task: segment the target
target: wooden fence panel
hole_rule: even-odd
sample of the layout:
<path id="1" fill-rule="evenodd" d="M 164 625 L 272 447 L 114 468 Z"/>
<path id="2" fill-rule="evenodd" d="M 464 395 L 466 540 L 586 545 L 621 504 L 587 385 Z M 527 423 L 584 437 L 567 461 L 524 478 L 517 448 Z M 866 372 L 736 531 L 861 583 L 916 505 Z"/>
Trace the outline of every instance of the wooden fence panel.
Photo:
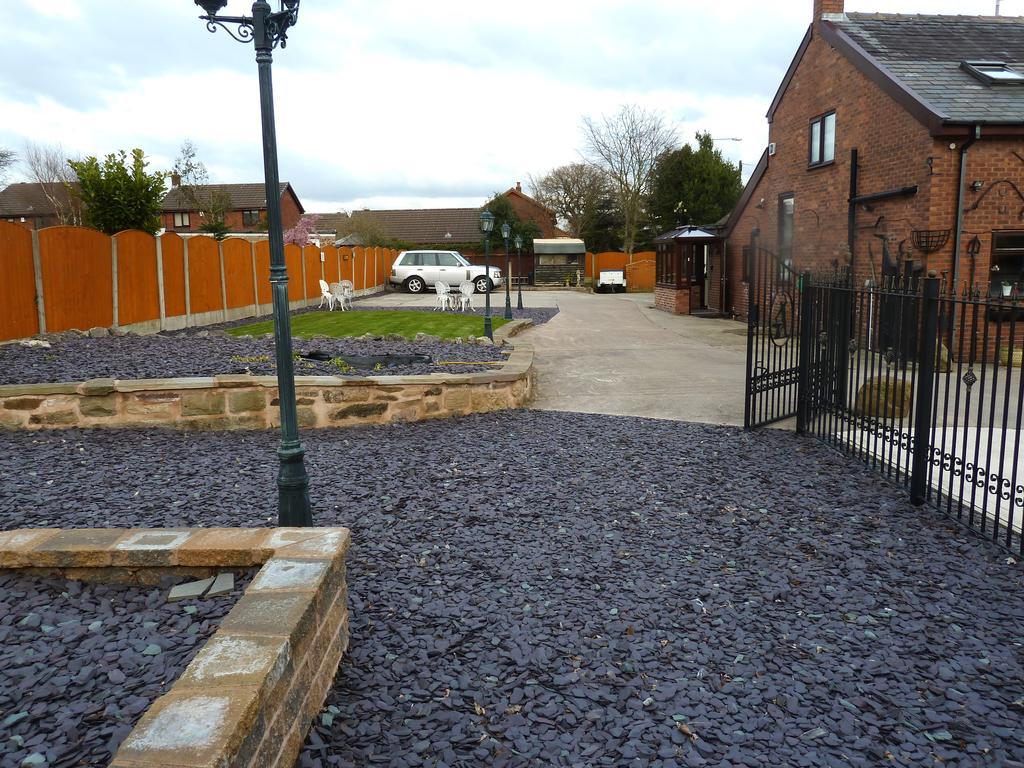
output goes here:
<path id="1" fill-rule="evenodd" d="M 305 266 L 305 296 L 307 299 L 319 297 L 321 294 L 319 283 L 321 276 L 320 248 L 314 245 L 310 245 L 303 248 L 303 258 Z"/>
<path id="2" fill-rule="evenodd" d="M 642 261 L 635 261 L 627 265 L 625 269 L 625 275 L 627 282 L 627 290 L 630 292 L 653 292 L 655 283 L 655 261 L 651 260 L 646 260 Z"/>
<path id="3" fill-rule="evenodd" d="M 304 297 L 304 291 L 302 267 L 302 251 L 297 245 L 291 244 L 285 245 L 285 257 L 288 279 L 288 295 L 289 301 L 301 301 Z"/>
<path id="4" fill-rule="evenodd" d="M 150 321 L 159 320 L 159 288 L 156 255 L 156 240 L 151 234 L 137 230 L 129 230 L 118 233 L 114 237 L 117 247 L 118 294 L 118 322 L 121 326 Z"/>
<path id="5" fill-rule="evenodd" d="M 269 241 L 265 240 L 255 242 L 256 272 L 256 280 L 258 300 L 259 304 L 263 305 L 272 303 L 272 290 L 270 282 L 270 266 Z"/>
<path id="6" fill-rule="evenodd" d="M 34 335 L 40 332 L 35 297 L 35 283 L 31 232 L 18 224 L 0 221 L 0 268 L 5 273 L 0 281 L 0 341 Z"/>
<path id="7" fill-rule="evenodd" d="M 252 265 L 252 253 L 250 241 L 239 238 L 227 238 L 221 244 L 224 262 L 224 276 L 227 308 L 231 309 L 252 306 L 255 302 Z"/>
<path id="8" fill-rule="evenodd" d="M 217 242 L 210 236 L 198 236 L 188 239 L 188 269 L 190 309 L 192 315 L 223 309 L 220 261 Z"/>
<path id="9" fill-rule="evenodd" d="M 174 233 L 168 232 L 161 236 L 160 242 L 163 262 L 163 281 L 165 312 L 166 317 L 184 316 L 186 312 L 186 304 L 184 262 L 184 246 L 182 238 Z"/>
<path id="10" fill-rule="evenodd" d="M 365 287 L 365 248 L 357 246 L 353 248 L 353 281 L 355 290 L 363 290 Z"/>
<path id="11" fill-rule="evenodd" d="M 324 268 L 325 279 L 329 284 L 337 282 L 341 280 L 339 268 L 338 255 L 337 247 L 327 246 L 322 249 L 325 255 Z"/>
<path id="12" fill-rule="evenodd" d="M 94 326 L 109 327 L 113 324 L 113 302 L 111 238 L 96 230 L 78 227 L 57 226 L 39 231 L 40 260 L 48 331 L 60 331 L 76 328 L 84 330 Z"/>
<path id="13" fill-rule="evenodd" d="M 341 279 L 350 281 L 354 284 L 354 256 L 352 247 L 343 247 L 338 250 L 341 257 Z"/>

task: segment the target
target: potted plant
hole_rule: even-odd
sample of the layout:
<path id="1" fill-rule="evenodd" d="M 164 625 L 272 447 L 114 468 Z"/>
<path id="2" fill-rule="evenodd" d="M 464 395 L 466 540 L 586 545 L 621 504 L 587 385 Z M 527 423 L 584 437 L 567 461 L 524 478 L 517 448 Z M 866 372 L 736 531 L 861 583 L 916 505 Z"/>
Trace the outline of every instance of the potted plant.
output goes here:
<path id="1" fill-rule="evenodd" d="M 1004 280 L 1001 284 L 1002 297 L 1010 297 L 1012 291 L 1013 285 L 1009 280 Z"/>

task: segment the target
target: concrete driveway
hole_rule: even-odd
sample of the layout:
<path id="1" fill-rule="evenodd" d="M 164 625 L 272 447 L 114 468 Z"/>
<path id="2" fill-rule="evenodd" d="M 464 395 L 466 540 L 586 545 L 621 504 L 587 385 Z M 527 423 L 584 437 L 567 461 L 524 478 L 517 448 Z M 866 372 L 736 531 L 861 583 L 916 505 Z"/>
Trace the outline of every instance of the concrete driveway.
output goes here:
<path id="1" fill-rule="evenodd" d="M 535 344 L 538 375 L 537 395 L 533 408 L 658 418 L 721 424 L 743 425 L 746 326 L 734 321 L 677 316 L 653 308 L 653 294 L 623 294 L 597 295 L 574 292 L 529 292 L 527 306 L 557 305 L 561 311 L 548 323 L 526 331 L 521 337 Z"/>
<path id="2" fill-rule="evenodd" d="M 535 344 L 538 378 L 534 409 L 648 417 L 742 426 L 745 361 L 746 326 L 735 321 L 677 316 L 653 309 L 653 294 L 593 294 L 571 291 L 530 291 L 523 293 L 525 307 L 558 307 L 560 311 L 549 323 L 525 331 L 520 337 Z M 418 296 L 398 292 L 364 300 L 368 306 L 433 306 L 433 292 Z M 494 297 L 494 313 L 500 316 L 504 302 L 503 293 Z"/>

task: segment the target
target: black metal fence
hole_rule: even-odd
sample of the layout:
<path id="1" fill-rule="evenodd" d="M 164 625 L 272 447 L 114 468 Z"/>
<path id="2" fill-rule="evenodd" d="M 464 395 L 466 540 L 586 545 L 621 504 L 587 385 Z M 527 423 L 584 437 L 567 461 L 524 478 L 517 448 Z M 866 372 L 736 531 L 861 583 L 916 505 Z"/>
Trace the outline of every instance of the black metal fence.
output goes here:
<path id="1" fill-rule="evenodd" d="M 847 273 L 822 276 L 804 275 L 801 297 L 797 430 L 814 435 L 907 487 L 914 504 L 931 504 L 956 521 L 1006 549 L 1024 555 L 1021 527 L 1024 520 L 1024 461 L 1022 439 L 1024 388 L 1020 356 L 1024 341 L 1024 303 L 1019 298 L 972 289 L 953 291 L 935 276 L 887 278 L 882 285 L 855 285 Z"/>

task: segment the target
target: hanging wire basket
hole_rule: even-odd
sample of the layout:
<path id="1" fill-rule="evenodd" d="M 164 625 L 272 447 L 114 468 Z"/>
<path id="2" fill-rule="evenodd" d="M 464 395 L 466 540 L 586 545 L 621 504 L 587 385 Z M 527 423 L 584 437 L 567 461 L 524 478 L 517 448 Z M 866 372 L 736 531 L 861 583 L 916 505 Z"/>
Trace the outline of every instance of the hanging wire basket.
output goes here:
<path id="1" fill-rule="evenodd" d="M 948 243 L 951 232 L 950 228 L 942 230 L 916 230 L 912 231 L 912 242 L 915 248 L 925 253 L 932 253 L 938 251 Z"/>

